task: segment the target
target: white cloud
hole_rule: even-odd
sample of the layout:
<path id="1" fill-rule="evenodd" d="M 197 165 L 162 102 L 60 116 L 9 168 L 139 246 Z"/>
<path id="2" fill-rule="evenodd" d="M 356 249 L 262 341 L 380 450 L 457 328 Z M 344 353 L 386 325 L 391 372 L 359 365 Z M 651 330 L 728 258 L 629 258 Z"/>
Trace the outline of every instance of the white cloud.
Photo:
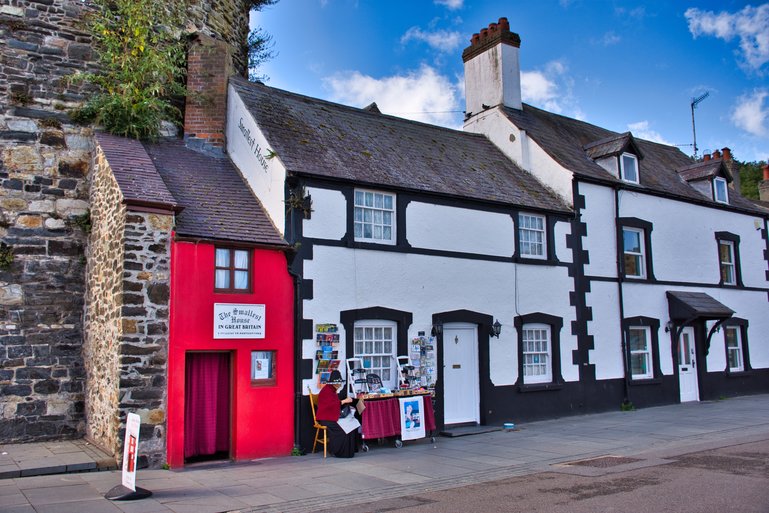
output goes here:
<path id="1" fill-rule="evenodd" d="M 439 30 L 431 32 L 424 31 L 417 27 L 411 27 L 401 38 L 401 45 L 413 40 L 425 42 L 434 49 L 444 52 L 452 52 L 461 46 L 463 42 L 462 35 L 457 31 Z"/>
<path id="2" fill-rule="evenodd" d="M 766 101 L 769 96 L 769 90 L 765 89 L 758 89 L 750 93 L 742 96 L 737 99 L 737 103 L 732 112 L 732 121 L 734 125 L 752 135 L 762 137 L 769 135 L 769 127 L 766 125 L 769 120 L 769 105 Z"/>
<path id="3" fill-rule="evenodd" d="M 433 124 L 456 127 L 458 114 L 450 111 L 463 110 L 460 105 L 457 85 L 428 65 L 422 65 L 418 70 L 412 71 L 404 75 L 376 78 L 356 72 L 343 74 L 339 73 L 323 80 L 331 92 L 331 100 L 342 103 L 362 107 L 372 102 L 376 102 L 380 110 L 384 113 Z"/>
<path id="4" fill-rule="evenodd" d="M 702 11 L 696 8 L 687 9 L 684 14 L 688 22 L 689 30 L 695 38 L 701 35 L 713 36 L 728 41 L 739 38 L 739 57 L 740 65 L 751 71 L 759 71 L 769 60 L 769 3 L 757 7 L 747 6 L 735 13 L 706 11 Z"/>
<path id="5" fill-rule="evenodd" d="M 672 143 L 666 140 L 661 134 L 650 127 L 650 122 L 645 120 L 634 123 L 631 123 L 627 125 L 629 131 L 632 132 L 634 137 L 650 141 L 668 145 L 672 145 Z"/>
<path id="6" fill-rule="evenodd" d="M 611 46 L 620 42 L 622 38 L 613 32 L 607 32 L 600 41 L 603 46 Z"/>
<path id="7" fill-rule="evenodd" d="M 561 61 L 551 61 L 541 70 L 521 71 L 521 88 L 522 98 L 524 102 L 555 113 L 570 115 L 579 119 L 584 119 L 584 114 L 576 104 L 572 91 L 573 80 L 567 74 L 567 67 Z"/>
<path id="8" fill-rule="evenodd" d="M 434 0 L 435 4 L 444 6 L 451 10 L 456 10 L 462 8 L 464 0 Z"/>

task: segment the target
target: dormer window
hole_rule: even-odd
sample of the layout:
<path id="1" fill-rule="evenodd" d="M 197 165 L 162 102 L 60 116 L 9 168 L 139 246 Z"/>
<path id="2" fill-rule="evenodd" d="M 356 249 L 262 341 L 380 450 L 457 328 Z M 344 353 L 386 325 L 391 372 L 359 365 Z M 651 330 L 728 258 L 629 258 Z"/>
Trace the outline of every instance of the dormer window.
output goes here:
<path id="1" fill-rule="evenodd" d="M 625 181 L 638 184 L 639 183 L 638 160 L 634 154 L 624 153 L 620 157 L 620 178 Z"/>
<path id="2" fill-rule="evenodd" d="M 728 204 L 728 190 L 727 183 L 725 179 L 720 177 L 715 177 L 713 183 L 713 189 L 714 199 L 716 202 Z"/>

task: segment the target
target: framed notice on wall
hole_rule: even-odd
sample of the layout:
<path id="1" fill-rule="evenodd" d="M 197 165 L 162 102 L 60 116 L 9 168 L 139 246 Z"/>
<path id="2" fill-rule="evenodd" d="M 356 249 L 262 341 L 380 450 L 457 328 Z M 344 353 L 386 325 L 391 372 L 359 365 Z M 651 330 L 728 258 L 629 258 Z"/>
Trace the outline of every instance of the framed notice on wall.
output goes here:
<path id="1" fill-rule="evenodd" d="M 244 304 L 216 303 L 214 306 L 214 339 L 258 339 L 265 338 L 265 305 L 261 304 Z"/>

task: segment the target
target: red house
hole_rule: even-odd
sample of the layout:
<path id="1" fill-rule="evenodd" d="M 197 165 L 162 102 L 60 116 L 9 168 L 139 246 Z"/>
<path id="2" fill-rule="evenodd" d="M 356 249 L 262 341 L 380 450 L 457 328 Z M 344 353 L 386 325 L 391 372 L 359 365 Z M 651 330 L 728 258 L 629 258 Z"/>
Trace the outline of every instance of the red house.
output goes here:
<path id="1" fill-rule="evenodd" d="M 123 306 L 123 325 L 131 326 L 136 348 L 141 337 L 154 339 L 146 347 L 166 344 L 133 373 L 152 377 L 151 385 L 160 389 L 121 389 L 121 403 L 132 402 L 131 411 L 152 412 L 143 418 L 139 452 L 165 451 L 165 460 L 172 468 L 200 460 L 223 459 L 239 460 L 290 454 L 294 443 L 294 282 L 287 269 L 287 253 L 290 248 L 230 161 L 189 149 L 180 139 L 148 144 L 99 133 L 96 143 L 104 156 L 102 167 L 113 176 L 119 190 L 125 224 L 123 275 L 154 274 L 154 279 L 167 278 L 164 294 L 143 291 L 124 280 L 123 298 L 144 294 L 149 302 L 161 295 L 168 305 Z M 146 311 L 138 321 L 126 323 L 124 317 Z M 122 385 L 132 382 L 121 378 Z"/>

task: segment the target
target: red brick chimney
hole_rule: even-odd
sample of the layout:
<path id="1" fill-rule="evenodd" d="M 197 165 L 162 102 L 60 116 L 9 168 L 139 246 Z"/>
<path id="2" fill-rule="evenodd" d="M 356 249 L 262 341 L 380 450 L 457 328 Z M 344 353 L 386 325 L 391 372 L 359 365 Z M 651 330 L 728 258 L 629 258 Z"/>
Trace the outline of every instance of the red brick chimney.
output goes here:
<path id="1" fill-rule="evenodd" d="M 709 153 L 705 153 L 703 156 L 703 161 L 710 161 L 711 159 L 711 155 Z"/>
<path id="2" fill-rule="evenodd" d="M 498 22 L 489 24 L 488 28 L 484 28 L 470 38 L 470 46 L 464 50 L 462 56 L 464 64 L 465 76 L 466 115 L 470 116 L 478 114 L 491 107 L 502 105 L 520 110 L 522 108 L 519 58 L 520 38 L 518 34 L 511 32 L 507 18 L 501 17 Z"/>
<path id="3" fill-rule="evenodd" d="M 715 159 L 720 159 L 721 157 L 721 153 L 719 150 L 715 150 L 712 154 L 712 158 Z"/>
<path id="4" fill-rule="evenodd" d="M 198 32 L 191 41 L 188 53 L 187 86 L 190 94 L 187 98 L 184 120 L 184 138 L 187 145 L 193 149 L 217 155 L 223 155 L 225 147 L 225 140 L 228 78 L 234 73 L 233 61 L 230 46 L 207 35 Z"/>
<path id="5" fill-rule="evenodd" d="M 724 163 L 727 168 L 732 176 L 733 180 L 729 185 L 729 187 L 736 191 L 740 192 L 741 183 L 738 166 L 734 160 L 733 160 L 730 148 L 725 147 L 721 149 L 722 154 Z"/>

